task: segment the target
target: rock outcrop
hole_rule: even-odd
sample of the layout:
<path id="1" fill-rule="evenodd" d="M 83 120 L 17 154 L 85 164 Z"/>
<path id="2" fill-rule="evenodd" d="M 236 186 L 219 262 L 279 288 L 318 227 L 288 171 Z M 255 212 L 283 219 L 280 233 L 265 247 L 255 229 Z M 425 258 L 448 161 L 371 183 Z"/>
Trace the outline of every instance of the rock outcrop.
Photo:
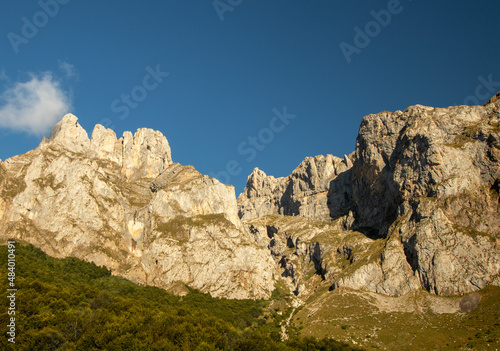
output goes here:
<path id="1" fill-rule="evenodd" d="M 97 124 L 90 140 L 74 115 L 67 115 L 54 128 L 49 139 L 44 139 L 38 148 L 0 163 L 0 233 L 3 238 L 15 238 L 30 242 L 56 257 L 73 256 L 109 267 L 112 272 L 142 284 L 154 285 L 182 294 L 184 284 L 218 297 L 237 298 L 268 298 L 273 288 L 274 263 L 268 251 L 258 246 L 252 236 L 238 218 L 234 188 L 197 172 L 193 167 L 172 163 L 171 151 L 167 140 L 160 132 L 147 129 L 139 129 L 134 135 L 127 131 L 119 140 L 113 131 Z"/>
<path id="2" fill-rule="evenodd" d="M 403 245 L 407 260 L 424 288 L 441 295 L 451 295 L 464 294 L 481 288 L 491 283 L 499 284 L 500 260 L 499 240 L 500 232 L 500 213 L 498 189 L 500 174 L 500 101 L 482 106 L 461 106 L 445 108 L 433 108 L 421 106 L 413 106 L 402 112 L 389 113 L 385 112 L 365 117 L 361 125 L 356 148 L 356 159 L 353 169 L 353 195 L 355 214 L 354 226 L 370 228 L 380 236 L 389 237 L 395 236 Z"/>
<path id="3" fill-rule="evenodd" d="M 127 131 L 119 140 L 113 131 L 97 125 L 90 140 L 74 115 L 67 115 L 54 128 L 49 138 L 42 141 L 38 148 L 0 163 L 0 237 L 26 240 L 56 257 L 73 256 L 107 266 L 112 272 L 142 284 L 150 284 L 183 294 L 185 284 L 217 297 L 236 298 L 270 298 L 276 278 L 287 285 L 297 301 L 304 300 L 315 292 L 344 287 L 397 296 L 422 288 L 441 296 L 466 294 L 491 284 L 500 285 L 500 102 L 499 93 L 483 106 L 463 106 L 435 108 L 418 105 L 399 111 L 368 115 L 362 119 L 354 153 L 341 159 L 332 155 L 307 157 L 288 177 L 275 178 L 256 168 L 248 178 L 247 187 L 236 201 L 233 188 L 198 172 L 192 167 L 173 163 L 168 140 L 158 131 L 139 129 L 134 135 Z"/>
<path id="4" fill-rule="evenodd" d="M 348 207 L 346 203 L 350 199 L 349 178 L 349 170 L 352 166 L 352 155 L 346 156 L 342 159 L 331 155 L 308 157 L 287 177 L 277 179 L 272 176 L 268 176 L 262 171 L 256 168 L 248 178 L 247 185 L 243 193 L 238 197 L 239 215 L 242 220 L 247 220 L 275 213 L 291 216 L 301 216 L 318 220 L 328 220 L 331 216 L 331 211 L 343 211 Z M 336 204 L 329 207 L 328 202 Z M 335 180 L 334 184 L 330 184 Z"/>
<path id="5" fill-rule="evenodd" d="M 354 154 L 341 160 L 332 156 L 308 158 L 288 177 L 276 179 L 257 169 L 251 174 L 244 192 L 238 199 L 240 217 L 253 223 L 255 219 L 267 215 L 295 215 L 314 220 L 331 222 L 328 235 L 343 237 L 348 230 L 363 233 L 368 242 L 380 242 L 381 247 L 369 249 L 373 252 L 369 259 L 353 261 L 340 271 L 327 268 L 320 274 L 336 288 L 342 286 L 394 295 L 399 295 L 422 287 L 436 294 L 446 296 L 463 294 L 480 289 L 489 284 L 500 284 L 500 204 L 499 199 L 500 177 L 500 101 L 497 94 L 483 106 L 460 106 L 445 108 L 435 108 L 418 105 L 410 107 L 404 111 L 384 112 L 363 117 Z M 365 249 L 347 247 L 346 251 L 336 244 L 323 252 L 345 251 L 347 255 L 365 255 Z M 302 233 L 297 239 L 310 240 L 310 234 Z M 335 240 L 322 234 L 323 242 Z M 326 246 L 319 239 L 319 246 Z M 273 219 L 266 225 L 274 225 Z M 333 227 L 338 233 L 331 233 Z"/>
<path id="6" fill-rule="evenodd" d="M 393 296 L 399 296 L 421 287 L 418 277 L 414 273 L 406 259 L 403 244 L 394 237 L 389 240 L 382 238 L 372 239 L 360 232 L 340 229 L 336 222 L 319 222 L 299 216 L 291 217 L 274 215 L 258 218 L 248 221 L 251 231 L 262 245 L 268 247 L 277 265 L 277 275 L 297 297 L 304 301 L 316 291 L 327 287 L 331 290 L 344 286 L 359 290 L 371 291 Z"/>

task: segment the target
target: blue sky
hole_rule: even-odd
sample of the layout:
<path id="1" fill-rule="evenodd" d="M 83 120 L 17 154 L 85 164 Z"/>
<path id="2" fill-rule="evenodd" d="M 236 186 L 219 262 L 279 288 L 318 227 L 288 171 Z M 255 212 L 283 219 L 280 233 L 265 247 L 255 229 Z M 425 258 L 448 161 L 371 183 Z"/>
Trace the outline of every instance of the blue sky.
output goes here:
<path id="1" fill-rule="evenodd" d="M 241 192 L 252 169 L 256 166 L 273 176 L 286 176 L 307 156 L 330 153 L 340 157 L 353 151 L 360 121 L 364 115 L 384 110 L 395 111 L 417 103 L 432 106 L 483 103 L 500 88 L 500 20 L 500 2 L 491 0 L 475 1 L 441 1 L 411 0 L 367 1 L 352 0 L 334 1 L 264 0 L 170 1 L 25 0 L 0 2 L 0 158 L 4 159 L 33 149 L 67 111 L 74 113 L 90 135 L 96 123 L 113 128 L 119 137 L 125 131 L 145 127 L 160 130 L 170 141 L 174 162 L 194 165 L 196 169 L 235 186 L 237 195 Z"/>

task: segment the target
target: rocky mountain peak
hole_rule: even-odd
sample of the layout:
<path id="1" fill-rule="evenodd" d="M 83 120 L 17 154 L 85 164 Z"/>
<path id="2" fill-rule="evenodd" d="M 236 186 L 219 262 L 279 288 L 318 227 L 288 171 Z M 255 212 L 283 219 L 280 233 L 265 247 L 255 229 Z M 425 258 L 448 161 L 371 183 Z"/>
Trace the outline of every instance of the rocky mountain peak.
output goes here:
<path id="1" fill-rule="evenodd" d="M 87 133 L 78 122 L 78 118 L 72 114 L 67 114 L 54 127 L 48 139 L 44 138 L 40 146 L 40 150 L 50 148 L 69 155 L 91 159 L 95 159 L 105 162 L 111 162 L 119 167 L 123 176 L 128 180 L 143 178 L 155 178 L 168 167 L 172 162 L 171 150 L 167 138 L 159 131 L 147 128 L 139 128 L 134 135 L 126 130 L 118 140 L 115 132 L 99 124 L 95 126 L 90 140 Z"/>
<path id="2" fill-rule="evenodd" d="M 330 220 L 331 212 L 327 206 L 327 202 L 331 200 L 335 202 L 343 203 L 348 196 L 342 193 L 339 199 L 329 199 L 330 182 L 336 177 L 345 172 L 353 166 L 352 159 L 354 154 L 340 158 L 329 154 L 312 157 L 306 157 L 288 177 L 275 178 L 267 175 L 257 167 L 248 178 L 247 185 L 243 193 L 238 197 L 239 215 L 244 220 L 248 220 L 262 216 L 277 213 L 287 215 L 302 215 L 319 220 Z M 336 178 L 342 182 L 337 181 L 335 186 L 340 191 L 349 177 L 344 176 Z M 346 206 L 342 205 L 342 212 Z"/>
<path id="3" fill-rule="evenodd" d="M 86 131 L 81 126 L 78 122 L 78 118 L 72 114 L 68 114 L 63 117 L 63 119 L 55 125 L 50 134 L 49 140 L 45 138 L 43 142 L 61 146 L 63 148 L 76 153 L 88 151 L 90 141 Z"/>
<path id="4" fill-rule="evenodd" d="M 273 262 L 266 249 L 256 245 L 253 238 L 238 217 L 234 188 L 197 172 L 193 167 L 172 163 L 171 150 L 167 139 L 161 132 L 146 128 L 139 129 L 133 134 L 127 131 L 118 140 L 115 131 L 96 124 L 90 140 L 74 115 L 68 114 L 54 128 L 49 139 L 44 139 L 38 148 L 0 163 L 0 237 L 14 237 L 36 245 L 51 255 L 58 257 L 74 256 L 108 267 L 112 272 L 142 284 L 155 285 L 177 293 L 186 292 L 184 284 L 219 297 L 238 298 L 268 298 L 273 288 Z"/>
<path id="5" fill-rule="evenodd" d="M 493 103 L 493 104 L 497 104 L 500 103 L 500 92 L 499 92 L 490 99 L 486 102 L 484 106 L 486 106 Z"/>
<path id="6" fill-rule="evenodd" d="M 95 126 L 90 143 L 90 152 L 91 156 L 107 161 L 113 162 L 121 166 L 122 174 L 128 179 L 137 179 L 142 177 L 153 178 L 157 176 L 172 163 L 171 150 L 168 142 L 166 138 L 161 132 L 146 128 L 138 129 L 134 135 L 130 131 L 125 131 L 120 139 L 117 139 L 115 132 L 98 124 Z"/>
<path id="7" fill-rule="evenodd" d="M 266 188 L 272 186 L 274 179 L 272 176 L 268 177 L 265 172 L 256 167 L 248 177 L 247 180 L 247 184 L 245 190 L 245 194 L 248 196 L 258 196 L 262 195 L 262 191 Z"/>
<path id="8" fill-rule="evenodd" d="M 159 175 L 162 171 L 172 163 L 171 150 L 168 142 L 166 138 L 161 132 L 146 128 L 142 128 L 137 130 L 133 137 L 131 132 L 125 132 L 121 139 L 123 147 L 123 166 L 122 173 L 129 179 L 132 177 L 151 177 Z"/>

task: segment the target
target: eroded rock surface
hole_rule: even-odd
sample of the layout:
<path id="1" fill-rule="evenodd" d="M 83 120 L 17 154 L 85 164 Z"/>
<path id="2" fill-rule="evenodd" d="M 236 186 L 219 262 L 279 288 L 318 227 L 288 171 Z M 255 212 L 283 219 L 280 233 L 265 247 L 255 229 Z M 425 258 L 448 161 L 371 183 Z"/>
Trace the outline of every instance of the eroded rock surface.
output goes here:
<path id="1" fill-rule="evenodd" d="M 363 233 L 367 240 L 381 240 L 384 246 L 371 253 L 370 259 L 349 265 L 342 271 L 321 272 L 324 279 L 330 279 L 333 288 L 342 286 L 394 295 L 399 295 L 422 287 L 436 294 L 445 296 L 465 294 L 482 288 L 490 284 L 500 284 L 500 206 L 499 199 L 500 177 L 500 101 L 497 94 L 483 106 L 458 106 L 446 108 L 435 108 L 418 105 L 410 107 L 404 111 L 383 112 L 366 116 L 361 123 L 354 154 L 341 160 L 332 156 L 308 158 L 288 177 L 276 179 L 257 169 L 249 176 L 246 189 L 238 199 L 239 215 L 243 220 L 253 220 L 268 215 L 294 215 L 320 222 L 329 221 L 337 233 L 328 235 L 344 237 L 348 231 Z M 335 239 L 322 236 L 325 243 Z M 326 247 L 319 239 L 317 245 Z M 349 246 L 344 253 L 351 252 Z"/>
<path id="2" fill-rule="evenodd" d="M 160 132 L 141 128 L 134 135 L 127 131 L 119 140 L 113 131 L 97 124 L 90 140 L 74 115 L 67 115 L 54 128 L 49 139 L 44 139 L 38 148 L 0 163 L 0 232 L 3 238 L 18 238 L 34 244 L 53 256 L 60 257 L 73 256 L 107 266 L 114 274 L 123 276 L 141 284 L 150 284 L 182 294 L 183 283 L 219 298 L 268 298 L 273 288 L 274 263 L 268 251 L 256 244 L 252 236 L 238 218 L 234 189 L 196 171 L 193 167 L 172 163 L 171 151 L 167 140 Z"/>
<path id="3" fill-rule="evenodd" d="M 348 185 L 349 174 L 348 170 L 352 167 L 351 156 L 346 156 L 342 159 L 331 155 L 308 157 L 294 170 L 290 176 L 282 178 L 276 178 L 267 175 L 257 167 L 248 178 L 247 185 L 243 193 L 238 197 L 239 215 L 242 220 L 247 220 L 271 214 L 279 214 L 291 216 L 297 215 L 318 220 L 328 220 L 331 216 L 331 212 L 337 211 L 339 215 L 343 215 L 350 199 L 350 190 Z M 330 202 L 337 206 L 327 205 Z M 343 182 L 339 182 L 342 178 Z"/>

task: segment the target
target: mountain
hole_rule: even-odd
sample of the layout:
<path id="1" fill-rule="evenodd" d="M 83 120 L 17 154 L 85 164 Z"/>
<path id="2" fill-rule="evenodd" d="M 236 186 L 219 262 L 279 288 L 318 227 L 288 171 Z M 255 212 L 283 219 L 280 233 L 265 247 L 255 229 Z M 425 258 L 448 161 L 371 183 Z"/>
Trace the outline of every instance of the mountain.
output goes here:
<path id="1" fill-rule="evenodd" d="M 500 252 L 499 248 L 500 220 L 499 188 L 500 184 L 500 100 L 498 94 L 483 106 L 462 106 L 435 108 L 418 105 L 392 113 L 386 111 L 364 117 L 361 123 L 354 153 L 341 159 L 330 155 L 307 158 L 287 177 L 275 179 L 256 168 L 249 177 L 246 188 L 238 198 L 239 214 L 263 237 L 267 234 L 271 239 L 270 247 L 276 262 L 280 262 L 283 276 L 291 277 L 291 286 L 298 295 L 310 289 L 308 269 L 313 262 L 316 272 L 332 290 L 342 286 L 396 296 L 422 288 L 441 296 L 463 295 L 491 284 L 500 285 Z"/>
<path id="2" fill-rule="evenodd" d="M 134 134 L 126 132 L 118 139 L 113 131 L 97 124 L 90 139 L 74 115 L 68 114 L 54 127 L 49 139 L 44 139 L 36 149 L 0 163 L 0 219 L 2 236 L 22 239 L 39 247 L 54 257 L 74 256 L 109 268 L 113 274 L 125 277 L 137 283 L 153 285 L 181 294 L 185 292 L 184 284 L 217 297 L 237 298 L 269 298 L 274 286 L 273 277 L 274 265 L 267 250 L 256 245 L 252 236 L 238 218 L 234 188 L 199 173 L 193 167 L 172 163 L 171 152 L 167 139 L 160 132 L 141 128 Z"/>
<path id="3" fill-rule="evenodd" d="M 287 177 L 275 178 L 256 168 L 249 177 L 245 191 L 236 199 L 233 187 L 201 174 L 192 167 L 173 162 L 168 141 L 159 131 L 140 129 L 134 134 L 126 132 L 118 139 L 113 131 L 97 124 L 90 139 L 73 114 L 66 115 L 36 149 L 0 162 L 0 237 L 24 240 L 59 258 L 71 256 L 105 266 L 115 275 L 122 276 L 140 284 L 153 285 L 178 294 L 186 294 L 186 285 L 216 297 L 235 299 L 267 299 L 279 285 L 293 293 L 292 308 L 302 306 L 320 291 L 326 296 L 333 290 L 345 288 L 396 296 L 423 289 L 440 296 L 463 295 L 500 282 L 500 197 L 500 100 L 498 94 L 483 106 L 460 106 L 437 108 L 415 105 L 401 111 L 372 114 L 363 118 L 353 153 L 340 158 L 331 155 L 308 157 Z"/>

